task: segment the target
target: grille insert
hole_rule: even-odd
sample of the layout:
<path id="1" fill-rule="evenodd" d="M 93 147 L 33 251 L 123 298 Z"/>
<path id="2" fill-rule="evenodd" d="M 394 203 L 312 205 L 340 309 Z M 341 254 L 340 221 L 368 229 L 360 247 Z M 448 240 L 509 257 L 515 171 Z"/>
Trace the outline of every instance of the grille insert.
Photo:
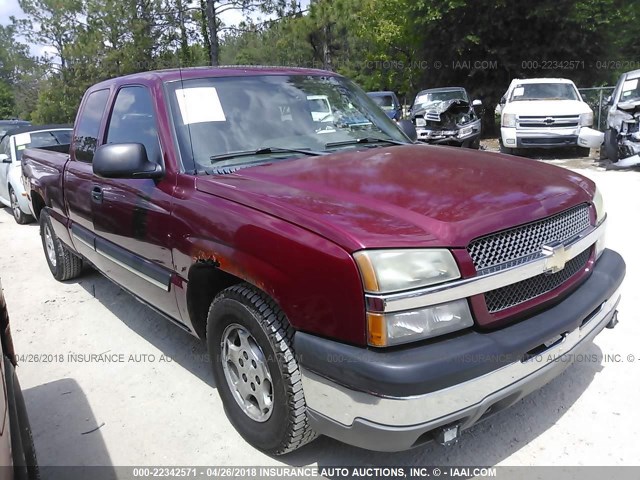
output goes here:
<path id="1" fill-rule="evenodd" d="M 552 274 L 543 274 L 494 290 L 485 293 L 485 299 L 489 313 L 494 313 L 517 305 L 556 289 L 585 267 L 589 259 L 591 249 L 587 249 L 566 263 L 565 268 L 559 272 Z"/>
<path id="2" fill-rule="evenodd" d="M 485 236 L 472 241 L 467 248 L 477 271 L 481 274 L 496 270 L 521 264 L 540 254 L 543 245 L 556 241 L 566 242 L 575 237 L 590 226 L 589 207 L 583 204 L 547 218 L 524 225 Z"/>

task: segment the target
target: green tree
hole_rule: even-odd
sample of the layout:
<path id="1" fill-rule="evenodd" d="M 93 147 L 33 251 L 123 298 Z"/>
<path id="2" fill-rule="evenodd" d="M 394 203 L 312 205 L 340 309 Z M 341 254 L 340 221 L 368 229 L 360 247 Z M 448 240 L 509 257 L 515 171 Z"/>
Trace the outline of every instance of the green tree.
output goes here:
<path id="1" fill-rule="evenodd" d="M 13 93 L 10 86 L 6 83 L 0 79 L 0 119 L 12 118 L 15 114 L 15 102 L 14 98 Z"/>

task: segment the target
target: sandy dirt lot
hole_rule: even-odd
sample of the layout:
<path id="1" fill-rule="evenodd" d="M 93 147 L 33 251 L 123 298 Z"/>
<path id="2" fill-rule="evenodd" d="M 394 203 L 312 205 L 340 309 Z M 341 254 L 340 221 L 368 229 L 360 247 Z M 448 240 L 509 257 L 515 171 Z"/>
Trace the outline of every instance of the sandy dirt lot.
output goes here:
<path id="1" fill-rule="evenodd" d="M 640 389 L 636 388 L 640 370 L 640 302 L 634 288 L 640 283 L 640 250 L 636 244 L 640 231 L 635 217 L 640 210 L 640 173 L 607 171 L 594 166 L 593 159 L 545 160 L 551 163 L 569 166 L 595 180 L 601 186 L 610 218 L 607 244 L 624 255 L 628 270 L 619 311 L 620 325 L 614 330 L 606 330 L 583 351 L 598 360 L 577 363 L 543 389 L 467 432 L 458 444 L 448 448 L 432 444 L 407 452 L 392 454 L 372 453 L 324 437 L 285 458 L 271 458 L 247 445 L 226 420 L 212 377 L 203 345 L 144 306 L 97 273 L 88 269 L 80 279 L 59 284 L 49 273 L 42 250 L 37 224 L 18 226 L 7 209 L 0 210 L 0 273 L 10 314 L 14 339 L 21 360 L 18 370 L 30 416 L 40 464 L 45 465 L 368 465 L 639 465 L 640 451 L 634 438 L 640 421 Z M 604 358 L 604 354 L 620 354 L 614 358 Z"/>

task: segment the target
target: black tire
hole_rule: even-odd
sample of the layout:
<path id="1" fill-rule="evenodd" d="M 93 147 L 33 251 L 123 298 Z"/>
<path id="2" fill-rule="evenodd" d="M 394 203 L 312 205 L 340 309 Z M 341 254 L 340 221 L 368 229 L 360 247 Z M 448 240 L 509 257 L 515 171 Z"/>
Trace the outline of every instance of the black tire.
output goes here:
<path id="1" fill-rule="evenodd" d="M 39 480 L 40 478 L 32 433 L 21 388 L 14 368 L 10 361 L 6 357 L 4 358 L 9 414 L 14 478 L 18 480 Z"/>
<path id="2" fill-rule="evenodd" d="M 619 159 L 619 147 L 617 143 L 617 138 L 618 134 L 616 130 L 608 128 L 605 133 L 604 143 L 602 147 L 606 156 L 610 161 L 616 163 Z"/>
<path id="3" fill-rule="evenodd" d="M 581 146 L 577 147 L 577 154 L 581 157 L 590 157 L 590 148 L 586 147 L 579 147 Z"/>
<path id="4" fill-rule="evenodd" d="M 516 150 L 513 148 L 505 147 L 501 142 L 500 145 L 500 152 L 504 154 L 514 155 L 516 154 Z"/>
<path id="5" fill-rule="evenodd" d="M 14 190 L 10 185 L 9 190 L 9 194 L 12 212 L 14 218 L 17 223 L 21 225 L 27 224 L 33 221 L 33 216 L 23 213 L 18 204 L 17 197 Z"/>
<path id="6" fill-rule="evenodd" d="M 240 284 L 225 289 L 214 298 L 209 310 L 207 325 L 207 343 L 217 388 L 229 420 L 244 439 L 253 446 L 269 454 L 280 455 L 293 451 L 315 439 L 317 435 L 309 426 L 299 367 L 292 346 L 294 330 L 272 299 L 263 292 L 250 285 Z M 272 388 L 272 405 L 269 418 L 263 421 L 257 421 L 244 412 L 231 389 L 224 372 L 222 343 L 225 331 L 237 325 L 248 332 L 263 353 L 270 377 Z"/>
<path id="7" fill-rule="evenodd" d="M 75 278 L 79 276 L 82 270 L 82 259 L 70 251 L 59 239 L 54 231 L 48 211 L 44 208 L 40 214 L 40 233 L 46 260 L 52 274 L 58 281 L 63 281 Z M 54 261 L 50 256 L 49 251 L 54 257 Z M 50 240 L 51 244 L 47 247 Z"/>

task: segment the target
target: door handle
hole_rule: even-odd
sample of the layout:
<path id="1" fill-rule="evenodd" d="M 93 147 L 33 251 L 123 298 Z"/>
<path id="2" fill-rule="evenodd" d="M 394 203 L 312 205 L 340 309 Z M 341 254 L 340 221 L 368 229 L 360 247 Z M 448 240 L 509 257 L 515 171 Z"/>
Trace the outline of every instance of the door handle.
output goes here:
<path id="1" fill-rule="evenodd" d="M 98 186 L 94 186 L 91 192 L 91 197 L 93 202 L 98 203 L 102 203 L 103 199 L 103 193 L 102 188 Z"/>

